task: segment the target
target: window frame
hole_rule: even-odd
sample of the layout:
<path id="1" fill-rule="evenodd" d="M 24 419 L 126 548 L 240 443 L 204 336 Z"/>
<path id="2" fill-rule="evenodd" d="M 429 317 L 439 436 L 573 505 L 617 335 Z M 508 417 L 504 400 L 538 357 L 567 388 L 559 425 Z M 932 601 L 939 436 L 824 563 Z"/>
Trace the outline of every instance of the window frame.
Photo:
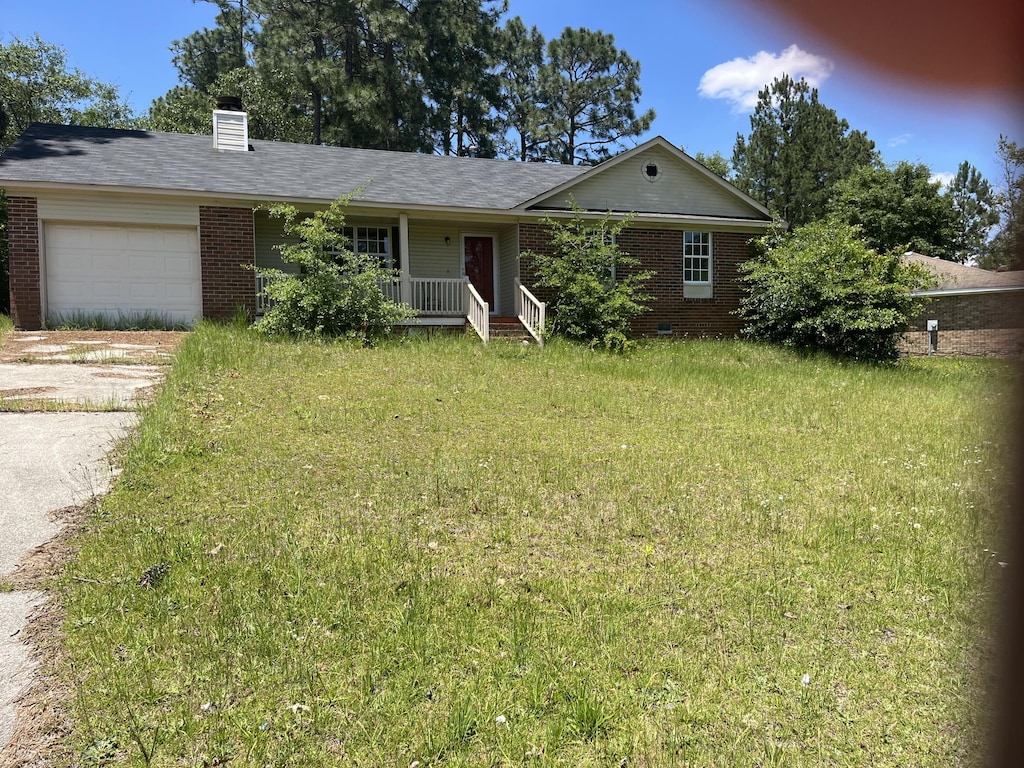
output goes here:
<path id="1" fill-rule="evenodd" d="M 600 235 L 604 245 L 617 245 L 617 236 L 602 225 L 597 227 L 588 227 L 586 231 L 587 235 L 596 240 L 598 235 Z M 615 283 L 617 279 L 616 272 L 616 264 L 617 260 L 613 257 L 611 262 L 609 278 L 611 283 Z"/>
<path id="2" fill-rule="evenodd" d="M 342 235 L 347 241 L 347 248 L 355 254 L 370 257 L 379 257 L 382 268 L 389 270 L 395 269 L 394 244 L 396 240 L 392 227 L 377 225 L 360 225 L 352 226 L 346 225 L 342 230 Z M 359 250 L 360 241 L 368 243 L 372 240 L 379 244 L 383 242 L 385 249 L 383 253 L 371 253 L 368 249 Z M 324 254 L 336 261 L 341 249 L 323 249 Z M 375 230 L 377 234 L 375 238 L 369 238 L 369 230 Z M 360 237 L 360 229 L 366 233 L 364 237 Z M 380 239 L 380 233 L 384 233 L 384 240 Z"/>
<path id="3" fill-rule="evenodd" d="M 393 262 L 392 231 L 390 227 L 371 225 L 344 226 L 343 234 L 349 241 L 349 248 L 358 255 L 378 257 L 383 268 L 388 269 L 393 269 Z M 371 242 L 376 244 L 378 250 L 371 252 L 368 247 Z M 370 236 L 371 231 L 375 233 L 373 237 Z M 362 249 L 359 244 L 365 245 Z M 378 249 L 383 245 L 383 250 Z"/>
<path id="4" fill-rule="evenodd" d="M 712 298 L 714 279 L 713 232 L 698 230 L 684 230 L 682 234 L 682 277 L 684 289 L 684 298 Z M 696 276 L 705 276 L 705 279 L 692 279 Z"/>

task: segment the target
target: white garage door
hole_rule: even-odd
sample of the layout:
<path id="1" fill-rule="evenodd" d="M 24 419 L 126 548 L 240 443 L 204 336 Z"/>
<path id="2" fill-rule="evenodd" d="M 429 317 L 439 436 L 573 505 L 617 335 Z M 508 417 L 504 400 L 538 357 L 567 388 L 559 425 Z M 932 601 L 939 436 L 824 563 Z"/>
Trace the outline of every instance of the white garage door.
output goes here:
<path id="1" fill-rule="evenodd" d="M 105 315 L 109 317 L 148 315 L 161 317 L 173 323 L 190 323 L 201 316 L 202 304 L 200 262 L 196 228 L 159 228 L 124 225 L 93 225 L 47 224 L 45 228 L 47 318 L 74 315 Z"/>

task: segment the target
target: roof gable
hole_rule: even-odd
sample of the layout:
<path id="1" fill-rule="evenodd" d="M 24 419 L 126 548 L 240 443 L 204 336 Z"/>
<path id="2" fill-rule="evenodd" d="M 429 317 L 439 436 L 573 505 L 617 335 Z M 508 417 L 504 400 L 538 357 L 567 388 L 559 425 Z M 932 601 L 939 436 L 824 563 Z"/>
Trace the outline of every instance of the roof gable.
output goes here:
<path id="1" fill-rule="evenodd" d="M 629 211 L 641 213 L 770 220 L 771 216 L 766 208 L 660 137 L 656 138 L 592 168 L 584 174 L 567 180 L 558 187 L 522 204 L 527 209 L 566 209 L 570 207 L 570 198 L 583 209 L 595 211 Z"/>

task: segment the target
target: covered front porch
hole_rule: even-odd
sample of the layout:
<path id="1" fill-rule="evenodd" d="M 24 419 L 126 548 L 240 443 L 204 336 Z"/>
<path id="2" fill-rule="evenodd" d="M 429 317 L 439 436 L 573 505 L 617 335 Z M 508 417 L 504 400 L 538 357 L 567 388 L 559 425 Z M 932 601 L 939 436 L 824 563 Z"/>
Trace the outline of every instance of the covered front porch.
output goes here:
<path id="1" fill-rule="evenodd" d="M 519 227 L 517 223 L 482 221 L 419 219 L 404 213 L 391 216 L 349 216 L 346 233 L 354 250 L 379 257 L 382 263 L 397 271 L 397 278 L 380 286 L 391 299 L 412 306 L 419 314 L 407 325 L 420 326 L 471 325 L 485 342 L 490 338 L 490 320 L 499 317 L 517 317 L 537 342 L 542 342 L 545 320 L 545 308 L 519 280 Z M 255 216 L 255 266 L 293 271 L 296 265 L 284 263 L 276 246 L 288 242 L 279 221 L 260 211 Z M 266 311 L 265 278 L 257 274 L 255 283 L 257 314 Z"/>

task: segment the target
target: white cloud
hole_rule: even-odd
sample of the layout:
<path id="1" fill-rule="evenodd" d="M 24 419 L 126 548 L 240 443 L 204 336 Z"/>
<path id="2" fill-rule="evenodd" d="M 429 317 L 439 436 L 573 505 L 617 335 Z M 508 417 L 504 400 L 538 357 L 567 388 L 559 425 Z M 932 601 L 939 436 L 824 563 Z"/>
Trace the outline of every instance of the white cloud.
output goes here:
<path id="1" fill-rule="evenodd" d="M 929 181 L 933 183 L 939 182 L 943 188 L 948 188 L 955 178 L 956 174 L 952 172 L 936 172 L 931 175 Z"/>
<path id="2" fill-rule="evenodd" d="M 759 91 L 783 74 L 787 74 L 796 81 L 803 78 L 813 87 L 817 87 L 829 77 L 834 67 L 831 60 L 802 50 L 794 43 L 777 55 L 763 50 L 749 58 L 737 58 L 709 69 L 702 75 L 697 92 L 705 98 L 725 99 L 731 102 L 734 113 L 752 110 L 756 105 Z"/>
<path id="3" fill-rule="evenodd" d="M 887 145 L 891 148 L 903 145 L 908 143 L 913 136 L 913 133 L 904 133 L 897 136 L 890 138 Z"/>

